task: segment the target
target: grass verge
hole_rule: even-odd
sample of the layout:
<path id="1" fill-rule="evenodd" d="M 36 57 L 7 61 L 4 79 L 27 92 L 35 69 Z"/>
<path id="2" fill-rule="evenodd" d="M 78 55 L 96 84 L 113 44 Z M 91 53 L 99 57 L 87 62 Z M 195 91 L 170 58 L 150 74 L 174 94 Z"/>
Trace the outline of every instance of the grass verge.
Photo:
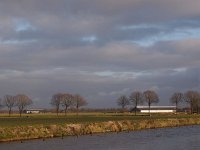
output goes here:
<path id="1" fill-rule="evenodd" d="M 78 135 L 99 133 L 110 132 L 117 132 L 131 130 L 137 130 L 153 128 L 173 127 L 177 126 L 190 125 L 200 125 L 200 115 L 189 115 L 181 114 L 177 115 L 167 114 L 155 114 L 150 117 L 148 116 L 144 116 L 140 114 L 136 116 L 129 113 L 125 114 L 114 114 L 108 113 L 110 114 L 94 113 L 83 113 L 78 116 L 74 114 L 70 114 L 66 116 L 64 115 L 57 116 L 53 114 L 42 114 L 28 115 L 21 117 L 14 115 L 10 117 L 3 115 L 0 116 L 0 141 L 8 141 L 29 139 L 44 138 L 56 137 L 61 136 L 74 135 L 78 136 Z"/>

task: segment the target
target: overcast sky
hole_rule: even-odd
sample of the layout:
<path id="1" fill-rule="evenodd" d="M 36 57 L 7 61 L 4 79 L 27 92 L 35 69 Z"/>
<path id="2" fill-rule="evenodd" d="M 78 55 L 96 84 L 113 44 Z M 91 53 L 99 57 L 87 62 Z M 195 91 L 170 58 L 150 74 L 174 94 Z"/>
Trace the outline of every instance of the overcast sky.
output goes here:
<path id="1" fill-rule="evenodd" d="M 52 95 L 58 92 L 68 92 L 73 94 L 78 93 L 84 96 L 89 103 L 88 107 L 102 108 L 105 107 L 117 107 L 116 100 L 120 95 L 124 94 L 129 95 L 132 91 L 139 90 L 143 91 L 148 89 L 155 90 L 158 94 L 160 98 L 160 105 L 169 105 L 169 98 L 173 92 L 178 91 L 184 92 L 190 89 L 200 91 L 200 0 L 88 0 L 0 0 L 0 93 L 1 97 L 7 94 L 15 95 L 21 93 L 28 95 L 34 102 L 33 107 L 50 107 L 49 103 Z"/>

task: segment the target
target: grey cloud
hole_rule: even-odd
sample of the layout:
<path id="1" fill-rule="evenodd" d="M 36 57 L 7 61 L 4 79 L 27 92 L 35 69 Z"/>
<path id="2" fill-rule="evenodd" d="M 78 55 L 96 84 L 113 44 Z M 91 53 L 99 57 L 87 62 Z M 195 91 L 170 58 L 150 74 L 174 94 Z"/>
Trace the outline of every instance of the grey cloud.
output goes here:
<path id="1" fill-rule="evenodd" d="M 187 6 L 188 1 L 182 1 L 182 5 L 178 5 L 178 1 L 173 1 L 161 2 L 157 0 L 153 0 L 149 2 L 145 1 L 133 1 L 127 0 L 122 2 L 110 0 L 108 1 L 95 1 L 87 0 L 81 1 L 61 0 L 57 2 L 50 0 L 45 1 L 5 1 L 1 2 L 2 14 L 3 19 L 7 17 L 4 25 L 2 25 L 2 38 L 5 42 L 12 41 L 26 42 L 28 40 L 32 41 L 33 40 L 38 42 L 34 46 L 39 46 L 48 49 L 48 47 L 60 48 L 64 48 L 66 49 L 71 47 L 82 46 L 93 44 L 100 46 L 107 44 L 114 41 L 120 42 L 123 41 L 132 41 L 139 44 L 143 43 L 165 41 L 178 35 L 174 34 L 175 30 L 181 28 L 186 27 L 191 28 L 199 26 L 196 16 L 198 15 L 198 1 L 193 1 L 194 7 Z M 14 30 L 17 28 L 13 24 L 14 20 L 24 20 L 38 30 L 35 31 L 29 30 L 16 33 Z M 162 26 L 166 29 L 154 28 L 139 29 L 134 31 L 119 31 L 115 29 L 119 26 L 141 26 L 142 24 L 146 24 L 151 27 L 151 23 L 155 26 Z M 83 37 L 91 36 L 94 35 L 99 39 L 92 43 L 84 41 L 79 40 Z M 185 12 L 187 17 L 181 17 Z M 185 31 L 181 31 L 177 34 L 181 34 Z M 193 33 L 196 33 L 195 29 Z M 192 33 L 188 33 L 187 36 Z"/>
<path id="2" fill-rule="evenodd" d="M 71 0 L 45 0 L 41 1 L 37 0 L 9 0 L 0 2 L 0 46 L 0 95 L 9 94 L 25 93 L 35 100 L 36 106 L 41 105 L 45 107 L 49 107 L 49 100 L 52 94 L 63 91 L 67 91 L 73 93 L 79 93 L 88 98 L 89 103 L 89 107 L 115 107 L 116 97 L 123 93 L 128 95 L 132 90 L 139 90 L 154 89 L 160 94 L 162 103 L 168 103 L 168 96 L 174 91 L 192 89 L 200 90 L 199 84 L 200 26 L 199 16 L 200 12 L 200 2 L 193 0 L 189 2 L 186 0 L 170 0 L 166 1 L 154 0 L 125 0 L 121 1 L 111 0 L 83 0 L 79 1 Z M 154 43 L 143 48 L 142 44 L 147 44 Z"/>

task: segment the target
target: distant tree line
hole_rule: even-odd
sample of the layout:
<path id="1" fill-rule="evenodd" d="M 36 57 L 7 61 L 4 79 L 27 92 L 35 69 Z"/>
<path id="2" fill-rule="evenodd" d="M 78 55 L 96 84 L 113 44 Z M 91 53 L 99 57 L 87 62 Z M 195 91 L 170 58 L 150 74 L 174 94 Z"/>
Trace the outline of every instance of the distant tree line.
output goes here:
<path id="1" fill-rule="evenodd" d="M 55 107 L 57 115 L 58 115 L 59 112 L 61 108 L 61 106 L 64 110 L 66 116 L 68 108 L 72 107 L 76 107 L 75 108 L 78 116 L 79 108 L 86 105 L 87 105 L 87 101 L 82 96 L 78 94 L 73 95 L 68 93 L 57 93 L 53 95 L 51 100 L 50 104 Z"/>
<path id="2" fill-rule="evenodd" d="M 146 90 L 148 91 L 144 91 L 143 93 L 139 91 L 135 91 L 131 93 L 129 97 L 128 97 L 124 95 L 120 96 L 117 100 L 118 107 L 119 106 L 121 106 L 122 110 L 124 110 L 126 106 L 131 104 L 132 105 L 134 106 L 135 116 L 137 111 L 137 107 L 139 104 L 143 104 L 145 102 L 148 104 L 149 108 L 149 116 L 150 114 L 150 107 L 152 104 L 153 103 L 157 103 L 159 102 L 159 98 L 155 91 L 151 90 Z"/>
<path id="3" fill-rule="evenodd" d="M 125 110 L 126 106 L 131 105 L 134 107 L 135 115 L 136 115 L 138 105 L 141 104 L 147 103 L 147 104 L 149 107 L 149 115 L 150 113 L 151 106 L 153 103 L 157 103 L 159 102 L 159 98 L 156 92 L 152 90 L 148 90 L 143 92 L 139 91 L 135 91 L 130 94 L 130 96 L 122 95 L 117 99 L 117 103 L 119 107 L 120 106 L 122 110 Z M 189 105 L 190 112 L 191 114 L 196 113 L 200 113 L 200 93 L 196 91 L 189 90 L 184 93 L 178 92 L 173 93 L 170 98 L 169 101 L 176 106 L 176 112 L 177 112 L 179 104 L 184 102 Z"/>
<path id="4" fill-rule="evenodd" d="M 57 114 L 57 116 L 60 111 L 62 107 L 64 111 L 66 116 L 66 114 L 68 109 L 71 108 L 75 108 L 78 116 L 79 108 L 88 104 L 87 103 L 87 102 L 81 95 L 77 94 L 73 95 L 68 93 L 57 93 L 52 96 L 50 104 L 55 108 Z M 19 112 L 20 118 L 22 114 L 27 107 L 28 106 L 32 104 L 33 102 L 27 95 L 23 94 L 19 94 L 15 96 L 11 95 L 6 95 L 1 99 L 0 100 L 0 108 L 2 107 L 6 107 L 8 110 L 9 117 L 11 115 L 14 108 L 17 108 Z"/>
<path id="5" fill-rule="evenodd" d="M 24 110 L 28 105 L 32 104 L 32 100 L 27 96 L 23 94 L 19 94 L 15 96 L 10 95 L 6 95 L 1 99 L 2 103 L 1 101 L 1 107 L 5 107 L 3 106 L 7 107 L 9 116 L 11 115 L 12 111 L 13 108 L 16 107 L 18 108 L 20 116 L 20 118 Z"/>
<path id="6" fill-rule="evenodd" d="M 132 105 L 134 107 L 135 115 L 136 115 L 138 105 L 146 103 L 149 107 L 149 115 L 150 113 L 151 106 L 153 103 L 157 103 L 159 102 L 159 98 L 156 92 L 152 90 L 147 90 L 143 92 L 139 91 L 133 91 L 129 96 L 123 95 L 122 95 L 117 99 L 117 103 L 121 108 L 124 111 L 128 105 Z M 86 102 L 85 98 L 78 94 L 72 95 L 74 94 L 66 93 L 57 93 L 53 95 L 51 99 L 50 103 L 55 109 L 58 116 L 59 112 L 64 111 L 66 115 L 69 108 L 75 108 L 78 116 L 79 110 L 82 106 L 88 105 L 87 104 L 87 100 Z M 197 91 L 190 90 L 183 93 L 179 92 L 175 92 L 171 95 L 170 99 L 170 103 L 174 104 L 176 107 L 176 112 L 178 109 L 178 107 L 180 103 L 184 103 L 189 105 L 190 112 L 191 114 L 196 113 L 200 113 L 200 93 Z M 12 112 L 13 108 L 17 108 L 19 112 L 20 116 L 21 116 L 26 107 L 32 104 L 33 102 L 27 95 L 23 94 L 19 94 L 14 96 L 10 95 L 6 95 L 1 99 L 0 100 L 0 107 L 7 107 L 9 116 L 13 113 Z"/>
<path id="7" fill-rule="evenodd" d="M 200 111 L 199 113 L 200 103 L 200 93 L 197 91 L 190 90 L 184 93 L 178 92 L 173 93 L 170 99 L 170 101 L 171 103 L 176 105 L 176 111 L 178 108 L 178 104 L 180 103 L 184 103 L 184 102 L 189 105 L 190 112 L 191 114 L 196 113 L 198 113 L 199 115 Z"/>

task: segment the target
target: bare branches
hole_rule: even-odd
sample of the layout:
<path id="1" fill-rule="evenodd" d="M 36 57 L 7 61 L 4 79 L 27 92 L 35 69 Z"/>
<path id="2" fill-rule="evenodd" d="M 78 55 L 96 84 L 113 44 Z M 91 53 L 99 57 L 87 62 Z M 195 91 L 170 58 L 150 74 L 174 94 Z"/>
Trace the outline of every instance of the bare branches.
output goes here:
<path id="1" fill-rule="evenodd" d="M 159 101 L 158 95 L 157 95 L 155 91 L 149 90 L 148 90 L 143 93 L 145 101 L 148 103 L 149 109 L 149 116 L 150 114 L 150 107 L 152 103 L 158 103 Z"/>
<path id="2" fill-rule="evenodd" d="M 125 107 L 130 104 L 129 99 L 124 95 L 120 96 L 117 100 L 117 102 L 118 106 L 121 106 L 123 111 L 124 111 Z"/>
<path id="3" fill-rule="evenodd" d="M 192 114 L 195 107 L 196 107 L 197 111 L 198 114 L 198 110 L 200 103 L 199 105 L 200 101 L 200 94 L 196 91 L 187 91 L 184 95 L 185 102 L 189 104 L 190 106 L 190 110 L 191 114 Z"/>
<path id="4" fill-rule="evenodd" d="M 16 100 L 15 100 L 14 96 L 9 95 L 5 95 L 3 99 L 3 103 L 8 109 L 9 117 L 11 115 L 12 109 L 15 105 L 16 104 Z"/>
<path id="5" fill-rule="evenodd" d="M 170 99 L 171 103 L 176 105 L 176 113 L 177 111 L 178 105 L 181 101 L 182 103 L 183 98 L 183 94 L 179 92 L 175 92 L 171 97 Z"/>
<path id="6" fill-rule="evenodd" d="M 86 105 L 87 105 L 87 103 L 85 99 L 81 96 L 78 94 L 77 93 L 74 97 L 74 103 L 77 110 L 77 114 L 78 116 L 79 108 Z"/>
<path id="7" fill-rule="evenodd" d="M 142 100 L 143 96 L 142 93 L 138 91 L 134 91 L 136 92 L 132 92 L 130 96 L 129 95 L 130 102 L 134 105 L 135 109 L 134 107 L 135 111 L 135 115 L 136 115 L 137 109 L 138 104 L 142 104 L 143 102 L 143 98 Z"/>
<path id="8" fill-rule="evenodd" d="M 55 106 L 57 115 L 58 116 L 60 106 L 61 102 L 64 98 L 63 99 L 63 94 L 61 93 L 56 93 L 58 94 L 54 94 L 52 97 L 50 105 L 51 104 L 53 106 Z"/>
<path id="9" fill-rule="evenodd" d="M 78 109 L 83 106 L 87 105 L 87 103 L 85 99 L 81 96 L 77 94 L 73 96 L 72 94 L 66 93 L 56 93 L 58 94 L 54 94 L 52 97 L 50 105 L 51 104 L 53 106 L 55 106 L 57 115 L 58 115 L 60 107 L 61 106 L 65 107 L 64 108 L 65 114 L 66 114 L 68 108 L 74 106 L 75 106 L 77 110 L 77 115 L 78 113 Z"/>
<path id="10" fill-rule="evenodd" d="M 0 99 L 0 108 L 4 106 L 2 103 L 2 99 Z"/>
<path id="11" fill-rule="evenodd" d="M 63 98 L 61 102 L 61 103 L 64 108 L 65 114 L 66 116 L 67 109 L 72 106 L 73 106 L 75 102 L 74 102 L 73 98 L 74 98 L 72 94 L 65 93 L 63 94 Z"/>
<path id="12" fill-rule="evenodd" d="M 22 113 L 26 107 L 27 106 L 31 104 L 32 104 L 32 100 L 27 96 L 23 94 L 18 94 L 20 95 L 16 95 L 14 98 L 16 102 L 16 106 L 17 106 L 19 110 L 20 116 L 20 118 Z"/>

